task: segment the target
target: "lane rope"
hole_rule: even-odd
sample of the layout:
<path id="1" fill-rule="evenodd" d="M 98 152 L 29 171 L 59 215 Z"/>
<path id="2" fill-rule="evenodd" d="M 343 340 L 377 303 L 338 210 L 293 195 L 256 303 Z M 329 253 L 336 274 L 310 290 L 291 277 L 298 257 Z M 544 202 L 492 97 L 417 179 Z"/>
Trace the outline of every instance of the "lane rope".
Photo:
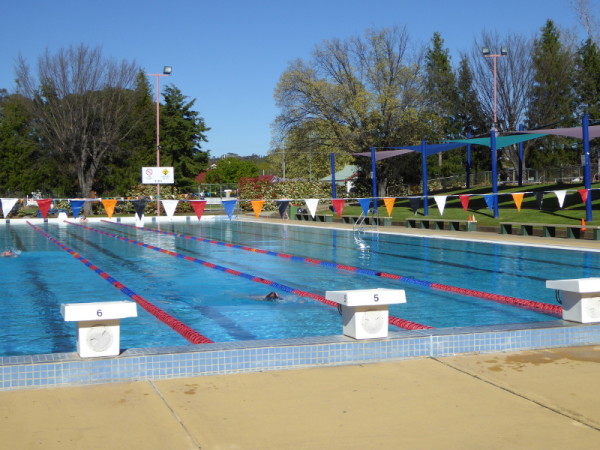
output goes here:
<path id="1" fill-rule="evenodd" d="M 133 300 L 148 312 L 167 325 L 182 336 L 192 344 L 201 344 L 211 343 L 215 342 L 199 333 L 148 301 L 93 264 L 88 260 L 53 237 L 38 227 L 27 221 L 32 228 L 85 265 L 116 288 Z"/>
<path id="2" fill-rule="evenodd" d="M 312 299 L 332 307 L 338 308 L 338 303 L 332 301 L 321 295 L 294 288 L 277 282 L 232 269 L 177 252 L 172 251 L 139 241 L 134 240 L 130 238 L 69 221 L 65 221 L 66 223 L 113 238 L 159 252 L 171 256 L 202 265 L 209 268 L 221 271 L 228 274 L 241 277 L 251 281 L 268 285 L 285 292 L 303 297 Z M 388 319 L 389 323 L 400 328 L 409 330 L 432 329 L 432 327 L 389 315 Z"/>
<path id="3" fill-rule="evenodd" d="M 203 238 L 144 227 L 139 227 L 132 225 L 101 220 L 106 223 L 163 234 L 185 239 L 195 240 L 200 242 L 223 246 L 242 250 L 257 253 L 289 259 L 293 261 L 304 262 L 367 275 L 396 280 L 401 282 L 431 289 L 455 293 L 460 295 L 474 297 L 536 311 L 555 316 L 562 317 L 562 309 L 561 305 L 556 305 L 497 294 L 426 281 L 400 275 L 325 261 L 261 249 Z"/>

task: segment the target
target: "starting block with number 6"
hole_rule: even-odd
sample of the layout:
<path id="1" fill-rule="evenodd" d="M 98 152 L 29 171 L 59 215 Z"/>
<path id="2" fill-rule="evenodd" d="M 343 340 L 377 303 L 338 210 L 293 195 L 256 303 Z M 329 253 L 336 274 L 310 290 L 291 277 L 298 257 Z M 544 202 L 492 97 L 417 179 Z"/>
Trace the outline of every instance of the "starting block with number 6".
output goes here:
<path id="1" fill-rule="evenodd" d="M 117 356 L 120 351 L 120 319 L 131 317 L 137 317 L 137 306 L 135 302 L 127 301 L 116 301 L 112 302 L 105 302 L 66 304 L 61 304 L 61 313 L 65 321 L 77 321 L 77 348 L 79 356 L 83 358 L 92 357 Z"/>
<path id="2" fill-rule="evenodd" d="M 378 338 L 387 337 L 388 333 L 388 320 L 389 314 L 388 309 L 390 304 L 406 303 L 405 290 L 387 289 L 365 289 L 363 290 L 333 291 L 326 291 L 326 298 L 341 305 L 341 309 L 343 324 L 343 334 L 356 339 Z"/>

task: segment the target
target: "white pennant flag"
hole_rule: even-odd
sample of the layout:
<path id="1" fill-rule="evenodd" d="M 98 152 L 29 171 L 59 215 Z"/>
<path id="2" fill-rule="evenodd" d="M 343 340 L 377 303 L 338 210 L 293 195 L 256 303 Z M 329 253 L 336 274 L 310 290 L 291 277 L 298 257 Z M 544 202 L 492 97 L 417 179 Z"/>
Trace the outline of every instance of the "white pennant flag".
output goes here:
<path id="1" fill-rule="evenodd" d="M 558 200 L 560 208 L 562 208 L 564 203 L 564 201 L 567 191 L 565 190 L 562 190 L 558 191 L 554 191 L 555 194 Z"/>
<path id="2" fill-rule="evenodd" d="M 443 215 L 444 210 L 446 202 L 447 196 L 445 196 L 433 195 L 434 199 L 440 212 L 440 215 Z"/>
<path id="3" fill-rule="evenodd" d="M 305 199 L 305 202 L 307 206 L 312 217 L 313 218 L 315 218 L 317 206 L 318 205 L 319 199 Z"/>
<path id="4" fill-rule="evenodd" d="M 179 200 L 167 200 L 163 199 L 161 201 L 167 215 L 171 220 L 173 216 L 177 206 L 179 202 Z"/>
<path id="5" fill-rule="evenodd" d="M 2 206 L 2 210 L 4 218 L 7 218 L 8 215 L 11 211 L 18 200 L 17 198 L 2 198 L 0 199 Z"/>

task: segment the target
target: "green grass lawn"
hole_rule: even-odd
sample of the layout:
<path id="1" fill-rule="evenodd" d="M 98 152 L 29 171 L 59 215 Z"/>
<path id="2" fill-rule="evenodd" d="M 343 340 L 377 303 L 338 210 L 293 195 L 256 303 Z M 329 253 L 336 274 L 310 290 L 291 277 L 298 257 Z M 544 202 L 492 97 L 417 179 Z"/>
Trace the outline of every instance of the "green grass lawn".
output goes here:
<path id="1" fill-rule="evenodd" d="M 507 194 L 519 192 L 525 193 L 519 212 L 511 195 L 499 195 L 499 218 L 493 219 L 493 213 L 488 207 L 482 195 L 491 193 L 490 187 L 482 187 L 466 190 L 459 190 L 440 192 L 430 192 L 428 217 L 432 218 L 459 219 L 468 219 L 468 215 L 475 215 L 478 223 L 482 225 L 497 226 L 502 222 L 544 223 L 549 224 L 579 224 L 586 216 L 585 206 L 582 202 L 578 189 L 583 189 L 584 185 L 564 184 L 554 184 L 542 185 L 538 184 L 523 186 L 507 186 L 499 187 L 499 194 Z M 411 217 L 423 217 L 423 207 L 422 203 L 415 216 L 407 198 L 397 198 L 391 217 L 397 220 L 404 220 Z M 592 199 L 593 221 L 585 223 L 589 225 L 600 225 L 600 193 L 591 191 Z M 348 201 L 343 213 L 347 215 L 359 215 L 362 210 L 359 206 L 354 206 L 354 202 Z M 432 195 L 446 195 L 447 197 L 443 214 L 442 216 Z M 459 194 L 471 194 L 468 210 L 464 210 L 458 197 Z M 556 195 L 551 191 L 568 190 L 561 209 Z M 538 209 L 534 192 L 544 192 L 542 210 Z M 388 215 L 382 201 L 379 210 L 379 215 L 384 218 Z M 593 189 L 600 189 L 600 183 L 591 185 Z"/>

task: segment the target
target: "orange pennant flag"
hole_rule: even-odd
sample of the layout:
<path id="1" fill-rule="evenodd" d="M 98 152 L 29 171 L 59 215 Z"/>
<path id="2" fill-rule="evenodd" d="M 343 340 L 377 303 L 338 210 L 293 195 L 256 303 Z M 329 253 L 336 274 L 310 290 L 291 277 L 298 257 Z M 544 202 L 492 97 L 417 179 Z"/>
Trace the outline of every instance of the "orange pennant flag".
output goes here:
<path id="1" fill-rule="evenodd" d="M 109 218 L 109 219 L 113 217 L 115 207 L 117 203 L 117 199 L 102 199 L 101 202 Z"/>
<path id="2" fill-rule="evenodd" d="M 384 203 L 386 207 L 386 210 L 388 214 L 388 217 L 392 217 L 391 216 L 394 206 L 395 202 L 395 198 L 384 198 Z"/>
<path id="3" fill-rule="evenodd" d="M 522 202 L 524 195 L 524 193 L 512 193 L 512 196 L 518 210 L 520 212 Z"/>
<path id="4" fill-rule="evenodd" d="M 251 202 L 254 213 L 256 218 L 259 218 L 261 212 L 265 203 L 265 200 L 252 200 Z"/>

